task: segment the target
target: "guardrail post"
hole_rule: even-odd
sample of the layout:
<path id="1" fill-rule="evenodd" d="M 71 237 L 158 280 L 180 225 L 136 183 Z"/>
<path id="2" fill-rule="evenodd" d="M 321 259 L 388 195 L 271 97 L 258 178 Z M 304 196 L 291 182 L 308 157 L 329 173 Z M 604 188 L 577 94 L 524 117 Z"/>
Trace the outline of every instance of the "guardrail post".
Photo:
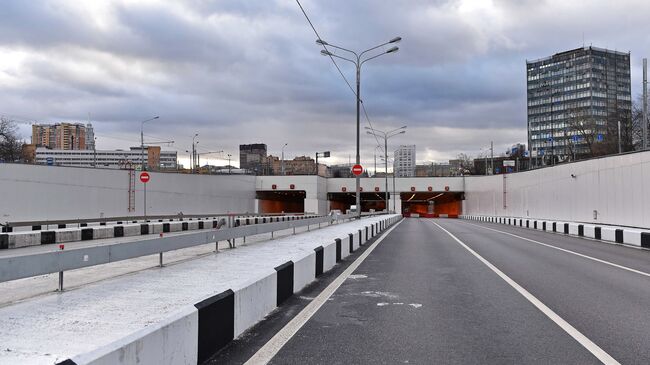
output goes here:
<path id="1" fill-rule="evenodd" d="M 61 292 L 63 291 L 63 271 L 59 271 L 59 276 L 58 291 Z M 62 243 L 59 247 L 61 251 L 64 250 L 64 246 Z"/>

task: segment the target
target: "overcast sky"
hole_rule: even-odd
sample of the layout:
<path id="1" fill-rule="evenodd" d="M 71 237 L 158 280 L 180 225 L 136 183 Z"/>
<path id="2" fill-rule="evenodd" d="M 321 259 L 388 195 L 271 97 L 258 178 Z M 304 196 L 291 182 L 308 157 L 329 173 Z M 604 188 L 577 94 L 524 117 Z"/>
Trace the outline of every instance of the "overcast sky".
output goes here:
<path id="1" fill-rule="evenodd" d="M 192 135 L 198 132 L 200 152 L 223 150 L 238 159 L 238 144 L 266 143 L 271 154 L 278 155 L 286 142 L 285 156 L 313 155 L 317 151 L 332 150 L 328 163 L 342 163 L 355 156 L 355 98 L 329 59 L 320 55 L 315 36 L 294 0 L 186 0 L 44 1 L 4 0 L 0 8 L 0 114 L 25 122 L 93 121 L 99 149 L 125 148 L 139 144 L 140 121 L 159 114 L 161 119 L 145 124 L 146 141 L 176 141 L 166 149 L 177 149 L 182 156 L 191 146 Z M 375 0 L 301 0 L 304 7 L 324 41 L 360 51 L 399 36 L 403 37 L 399 52 L 382 56 L 363 65 L 361 95 L 375 129 L 393 129 L 407 124 L 407 133 L 390 140 L 389 152 L 400 144 L 416 144 L 418 162 L 445 161 L 463 152 L 475 157 L 493 140 L 498 154 L 514 143 L 526 141 L 525 61 L 586 45 L 631 52 L 633 98 L 641 92 L 641 58 L 650 56 L 650 1 L 574 0 L 379 1 Z M 364 134 L 361 139 L 362 163 L 369 167 L 373 164 L 374 138 Z M 344 60 L 339 65 L 350 82 L 355 82 L 354 68 Z M 21 124 L 22 137 L 30 139 L 29 125 Z"/>

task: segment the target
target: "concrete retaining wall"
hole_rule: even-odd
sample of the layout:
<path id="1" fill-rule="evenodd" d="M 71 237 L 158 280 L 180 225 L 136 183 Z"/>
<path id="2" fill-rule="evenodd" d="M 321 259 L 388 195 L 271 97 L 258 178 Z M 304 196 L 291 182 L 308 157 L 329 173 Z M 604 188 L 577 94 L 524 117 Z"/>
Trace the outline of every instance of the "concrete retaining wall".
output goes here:
<path id="1" fill-rule="evenodd" d="M 521 217 L 572 222 L 583 222 L 589 224 L 614 225 L 650 228 L 650 192 L 646 182 L 650 181 L 650 151 L 589 160 L 552 167 L 506 175 L 484 176 L 469 176 L 465 178 L 465 199 L 462 210 L 465 215 L 515 217 Z"/>
<path id="2" fill-rule="evenodd" d="M 3 222 L 50 220 L 128 216 L 144 216 L 144 198 L 143 185 L 136 176 L 135 193 L 135 211 L 129 211 L 129 175 L 127 170 L 100 169 L 10 164 L 0 164 L 0 191 L 13 192 L 3 196 L 0 206 L 0 216 Z M 150 172 L 151 179 L 147 186 L 147 214 L 152 215 L 169 215 L 181 212 L 188 214 L 214 214 L 234 212 L 239 213 L 255 211 L 255 177 L 234 175 L 194 175 Z"/>

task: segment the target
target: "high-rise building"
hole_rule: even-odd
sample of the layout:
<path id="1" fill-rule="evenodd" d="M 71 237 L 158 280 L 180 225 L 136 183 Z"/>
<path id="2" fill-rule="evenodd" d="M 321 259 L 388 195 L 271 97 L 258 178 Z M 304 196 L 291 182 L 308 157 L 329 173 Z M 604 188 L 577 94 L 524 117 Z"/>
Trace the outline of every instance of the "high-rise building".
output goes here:
<path id="1" fill-rule="evenodd" d="M 93 127 L 91 123 L 87 123 L 85 127 L 86 131 L 86 149 L 89 150 L 94 150 L 95 148 L 95 142 L 94 131 Z"/>
<path id="2" fill-rule="evenodd" d="M 527 72 L 528 144 L 532 158 L 544 157 L 545 162 L 567 160 L 576 155 L 590 156 L 614 152 L 611 147 L 616 145 L 618 122 L 627 123 L 631 120 L 631 99 L 630 54 L 588 46 L 560 53 L 541 59 L 526 62 Z"/>
<path id="3" fill-rule="evenodd" d="M 401 145 L 398 149 L 394 151 L 394 164 L 393 168 L 396 177 L 414 177 L 416 168 L 416 145 Z"/>
<path id="4" fill-rule="evenodd" d="M 266 144 L 249 144 L 245 145 L 239 145 L 240 155 L 240 168 L 250 170 L 258 174 L 264 174 L 265 170 L 268 166 L 266 159 L 267 155 L 267 148 Z"/>
<path id="5" fill-rule="evenodd" d="M 79 123 L 58 123 L 53 125 L 35 124 L 32 127 L 32 144 L 41 147 L 47 147 L 52 149 L 71 150 L 82 150 L 87 149 L 86 142 L 86 126 Z M 93 134 L 93 144 L 94 142 L 94 132 Z"/>

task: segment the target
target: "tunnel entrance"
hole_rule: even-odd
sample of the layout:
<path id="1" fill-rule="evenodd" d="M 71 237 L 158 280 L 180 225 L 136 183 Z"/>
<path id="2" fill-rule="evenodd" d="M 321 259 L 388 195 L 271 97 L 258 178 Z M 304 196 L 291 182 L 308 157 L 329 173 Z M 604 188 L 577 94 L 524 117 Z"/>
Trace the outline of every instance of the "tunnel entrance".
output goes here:
<path id="1" fill-rule="evenodd" d="M 330 203 L 330 210 L 339 210 L 344 213 L 353 205 L 355 205 L 356 200 L 356 196 L 354 192 L 339 192 L 335 193 L 328 193 L 328 199 Z M 368 212 L 372 210 L 377 211 L 384 211 L 386 206 L 385 201 L 385 197 L 384 193 L 378 192 L 379 193 L 371 192 L 361 192 L 361 212 Z M 390 200 L 390 193 L 389 198 Z"/>
<path id="2" fill-rule="evenodd" d="M 274 190 L 272 191 L 257 191 L 256 197 L 259 201 L 259 207 L 258 211 L 263 214 L 270 213 L 304 213 L 304 202 L 306 194 L 305 190 L 288 190 L 284 191 L 280 190 Z"/>
<path id="3" fill-rule="evenodd" d="M 422 217 L 444 217 L 457 218 L 462 212 L 462 207 L 463 193 L 453 192 L 402 192 L 400 194 L 402 209 L 402 214 L 407 217 L 415 215 Z"/>

